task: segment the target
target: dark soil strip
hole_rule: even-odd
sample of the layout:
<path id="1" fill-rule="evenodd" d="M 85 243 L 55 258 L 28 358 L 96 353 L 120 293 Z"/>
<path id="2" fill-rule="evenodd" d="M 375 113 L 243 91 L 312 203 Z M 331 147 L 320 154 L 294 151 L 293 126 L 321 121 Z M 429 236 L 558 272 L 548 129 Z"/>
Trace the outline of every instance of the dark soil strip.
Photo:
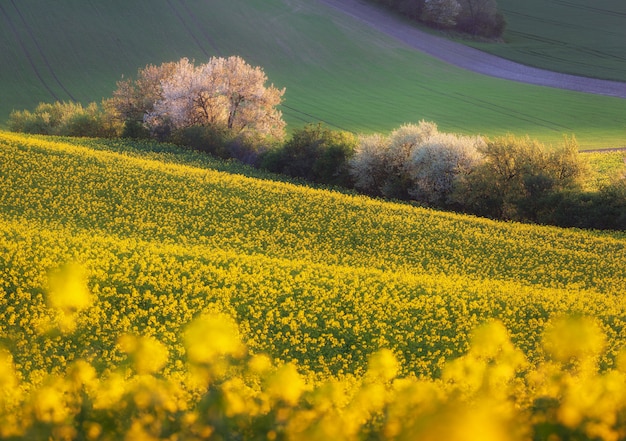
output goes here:
<path id="1" fill-rule="evenodd" d="M 29 63 L 35 74 L 43 86 L 57 102 L 59 98 L 55 93 L 49 86 L 43 78 L 32 58 L 31 54 L 26 47 L 21 39 L 19 34 L 13 22 L 0 1 L 0 11 L 5 17 L 14 35 L 16 40 L 19 44 Z"/>
<path id="2" fill-rule="evenodd" d="M 531 67 L 510 61 L 452 41 L 422 31 L 405 21 L 399 20 L 389 12 L 360 0 L 317 0 L 320 2 L 336 9 L 366 24 L 379 31 L 397 39 L 412 48 L 418 50 L 455 66 L 478 73 L 494 77 L 530 84 L 601 95 L 617 97 L 626 99 L 626 83 L 569 75 Z"/>
<path id="3" fill-rule="evenodd" d="M 76 101 L 75 97 L 71 93 L 68 89 L 64 86 L 56 75 L 37 40 L 35 38 L 32 30 L 18 8 L 14 0 L 11 0 L 11 3 L 18 14 L 28 34 L 34 43 L 44 63 L 48 69 L 55 81 L 61 88 L 69 97 L 72 101 Z"/>

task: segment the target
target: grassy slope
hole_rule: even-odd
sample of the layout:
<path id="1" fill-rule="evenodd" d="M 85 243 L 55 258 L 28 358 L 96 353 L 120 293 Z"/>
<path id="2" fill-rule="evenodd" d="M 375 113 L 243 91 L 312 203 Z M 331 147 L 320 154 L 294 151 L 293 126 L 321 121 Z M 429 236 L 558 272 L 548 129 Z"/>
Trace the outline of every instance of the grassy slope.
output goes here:
<path id="1" fill-rule="evenodd" d="M 239 54 L 252 63 L 263 66 L 272 82 L 287 89 L 283 111 L 291 128 L 310 122 L 324 121 L 335 127 L 356 131 L 387 131 L 403 123 L 424 119 L 436 121 L 443 130 L 497 135 L 509 132 L 520 134 L 528 133 L 547 142 L 558 142 L 563 134 L 575 133 L 584 149 L 626 145 L 626 100 L 553 90 L 488 78 L 457 69 L 411 51 L 334 11 L 302 0 L 244 0 L 201 2 L 162 0 L 151 2 L 108 2 L 106 6 L 95 1 L 67 2 L 62 5 L 26 0 L 2 4 L 0 15 L 3 25 L 0 29 L 2 71 L 0 113 L 6 116 L 12 108 L 30 108 L 40 101 L 76 99 L 82 101 L 96 100 L 110 95 L 121 75 L 134 75 L 137 68 L 186 56 L 202 62 L 212 55 Z"/>
<path id="2" fill-rule="evenodd" d="M 383 345 L 401 354 L 405 369 L 423 374 L 436 373 L 443 360 L 466 351 L 469 329 L 494 316 L 504 321 L 518 345 L 532 354 L 546 319 L 556 314 L 573 311 L 595 316 L 605 324 L 611 351 L 622 344 L 623 282 L 625 278 L 624 234 L 591 232 L 497 222 L 319 190 L 245 176 L 245 171 L 235 165 L 218 165 L 223 170 L 235 169 L 238 175 L 215 170 L 216 164 L 200 155 L 157 144 L 125 144 L 118 141 L 74 140 L 19 136 L 0 132 L 0 281 L 0 315 L 13 314 L 13 321 L 0 323 L 0 334 L 11 336 L 19 343 L 16 358 L 25 370 L 61 365 L 66 357 L 83 356 L 104 362 L 121 356 L 112 350 L 119 334 L 130 331 L 155 336 L 176 348 L 181 327 L 200 311 L 225 310 L 236 316 L 251 347 L 284 360 L 293 359 L 319 373 L 355 372 L 365 367 L 367 355 Z M 51 349 L 35 331 L 45 312 L 46 272 L 68 260 L 77 260 L 87 268 L 91 289 L 99 300 L 83 321 L 85 341 Z M 71 354 L 73 346 L 89 350 L 86 354 Z"/>
<path id="3" fill-rule="evenodd" d="M 626 81 L 626 3 L 621 0 L 531 0 L 524 1 L 512 0 L 499 0 L 498 3 L 506 16 L 508 27 L 504 36 L 506 44 L 479 44 L 478 47 L 494 54 L 526 64 L 566 73 L 622 81 Z"/>

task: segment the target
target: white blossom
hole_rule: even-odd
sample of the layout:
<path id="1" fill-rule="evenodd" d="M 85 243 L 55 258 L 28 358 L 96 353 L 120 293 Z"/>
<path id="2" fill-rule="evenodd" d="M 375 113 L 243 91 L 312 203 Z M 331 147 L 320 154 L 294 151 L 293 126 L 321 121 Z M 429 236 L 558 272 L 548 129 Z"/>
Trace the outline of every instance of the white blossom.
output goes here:
<path id="1" fill-rule="evenodd" d="M 173 129 L 178 129 L 198 125 L 222 127 L 239 133 L 249 131 L 262 135 L 269 135 L 279 138 L 283 138 L 285 125 L 280 111 L 275 108 L 281 102 L 284 91 L 273 86 L 265 87 L 267 78 L 262 69 L 248 65 L 242 58 L 234 56 L 227 58 L 212 57 L 208 63 L 196 66 L 185 58 L 176 63 L 172 73 L 161 81 L 162 98 L 155 103 L 154 110 L 145 121 L 150 125 L 169 123 Z"/>

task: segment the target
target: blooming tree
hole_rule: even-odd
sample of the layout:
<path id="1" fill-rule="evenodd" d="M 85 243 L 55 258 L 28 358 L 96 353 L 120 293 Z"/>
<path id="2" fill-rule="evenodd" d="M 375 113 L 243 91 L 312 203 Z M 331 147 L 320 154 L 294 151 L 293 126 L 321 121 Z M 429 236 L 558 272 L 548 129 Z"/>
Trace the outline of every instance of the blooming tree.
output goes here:
<path id="1" fill-rule="evenodd" d="M 373 194 L 379 194 L 381 186 L 386 176 L 384 156 L 389 147 L 388 139 L 380 134 L 360 135 L 354 155 L 349 162 L 349 172 L 354 180 L 354 184 L 357 189 Z"/>
<path id="2" fill-rule="evenodd" d="M 154 103 L 163 98 L 161 83 L 173 74 L 176 64 L 171 62 L 161 64 L 160 66 L 148 65 L 144 68 L 138 70 L 138 74 L 135 80 L 129 78 L 118 81 L 117 88 L 114 92 L 112 98 L 106 100 L 106 107 L 113 110 L 114 115 L 123 122 L 142 123 L 146 115 L 154 111 Z"/>
<path id="3" fill-rule="evenodd" d="M 225 128 L 236 133 L 253 132 L 264 136 L 283 137 L 285 124 L 282 118 L 282 113 L 275 107 L 280 104 L 285 90 L 272 86 L 265 87 L 267 77 L 261 68 L 249 66 L 241 57 L 232 56 L 228 58 L 212 57 L 208 63 L 196 66 L 185 57 L 175 64 L 172 74 L 161 81 L 162 98 L 155 102 L 154 109 L 146 117 L 147 124 L 152 127 L 169 124 L 174 130 L 198 125 Z"/>
<path id="4" fill-rule="evenodd" d="M 349 165 L 349 169 L 355 183 L 355 187 L 368 193 L 390 197 L 404 197 L 408 196 L 404 190 L 407 186 L 408 181 L 406 167 L 413 150 L 437 132 L 437 125 L 431 122 L 421 121 L 419 124 L 406 124 L 393 131 L 389 136 L 383 136 L 378 134 L 362 136 Z"/>

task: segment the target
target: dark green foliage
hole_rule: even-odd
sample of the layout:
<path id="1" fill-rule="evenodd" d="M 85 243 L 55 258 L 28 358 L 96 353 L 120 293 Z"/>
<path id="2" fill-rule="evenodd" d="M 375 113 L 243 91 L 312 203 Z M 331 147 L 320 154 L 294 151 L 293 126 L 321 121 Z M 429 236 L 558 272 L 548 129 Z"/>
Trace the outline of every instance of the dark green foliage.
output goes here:
<path id="1" fill-rule="evenodd" d="M 501 12 L 497 12 L 494 16 L 481 15 L 474 19 L 462 18 L 457 21 L 457 29 L 461 31 L 469 34 L 491 38 L 501 37 L 506 27 L 506 20 L 504 16 Z"/>
<path id="2" fill-rule="evenodd" d="M 574 227 L 592 229 L 626 230 L 626 180 L 622 179 L 603 188 L 598 192 L 580 192 L 574 191 L 557 193 L 546 200 L 543 213 L 537 220 L 542 223 L 556 225 L 564 227 Z"/>
<path id="3" fill-rule="evenodd" d="M 143 123 L 136 121 L 130 120 L 126 120 L 124 123 L 123 130 L 121 136 L 125 138 L 140 139 L 147 139 L 150 137 L 150 133 Z"/>
<path id="4" fill-rule="evenodd" d="M 69 118 L 65 126 L 65 135 L 69 136 L 84 137 L 91 137 L 103 134 L 103 128 L 100 119 L 97 115 L 92 115 L 85 113 L 78 113 Z"/>
<path id="5" fill-rule="evenodd" d="M 175 144 L 186 146 L 199 151 L 207 153 L 220 158 L 228 158 L 226 146 L 228 142 L 228 136 L 225 130 L 218 129 L 207 126 L 192 126 L 187 128 L 176 130 L 172 134 L 169 140 Z"/>
<path id="6" fill-rule="evenodd" d="M 270 147 L 267 140 L 261 137 L 255 137 L 251 134 L 242 134 L 223 127 L 207 126 L 192 126 L 187 128 L 175 130 L 166 140 L 178 145 L 189 147 L 195 150 L 203 152 L 222 159 L 235 159 L 247 165 L 259 166 L 259 163 L 262 157 Z"/>
<path id="7" fill-rule="evenodd" d="M 567 227 L 599 229 L 626 230 L 626 181 L 623 177 L 595 192 L 583 191 L 580 184 L 586 168 L 577 151 L 577 145 L 573 139 L 567 139 L 563 146 L 555 150 L 547 150 L 540 144 L 527 138 L 517 138 L 509 136 L 489 141 L 483 152 L 484 161 L 456 186 L 454 198 L 460 210 L 492 218 L 525 221 Z"/>
<path id="8" fill-rule="evenodd" d="M 457 29 L 463 32 L 474 35 L 491 38 L 499 37 L 503 34 L 506 24 L 505 18 L 499 10 L 497 5 L 496 0 L 458 0 L 461 6 L 461 12 L 457 19 Z"/>
<path id="9" fill-rule="evenodd" d="M 299 177 L 314 182 L 340 186 L 351 186 L 351 180 L 347 171 L 347 161 L 352 155 L 357 142 L 356 137 L 348 132 L 328 130 L 320 124 L 314 125 L 310 124 L 295 132 L 290 140 L 283 147 L 268 152 L 262 160 L 261 166 L 273 172 L 282 173 L 294 177 Z"/>
<path id="10" fill-rule="evenodd" d="M 454 200 L 464 206 L 467 211 L 481 215 L 501 219 L 525 220 L 537 221 L 548 200 L 556 193 L 565 191 L 578 190 L 585 168 L 579 157 L 575 140 L 566 139 L 564 145 L 554 150 L 548 150 L 541 144 L 529 138 L 517 138 L 513 136 L 507 136 L 488 141 L 482 152 L 484 159 L 470 174 L 460 181 L 455 191 Z"/>

